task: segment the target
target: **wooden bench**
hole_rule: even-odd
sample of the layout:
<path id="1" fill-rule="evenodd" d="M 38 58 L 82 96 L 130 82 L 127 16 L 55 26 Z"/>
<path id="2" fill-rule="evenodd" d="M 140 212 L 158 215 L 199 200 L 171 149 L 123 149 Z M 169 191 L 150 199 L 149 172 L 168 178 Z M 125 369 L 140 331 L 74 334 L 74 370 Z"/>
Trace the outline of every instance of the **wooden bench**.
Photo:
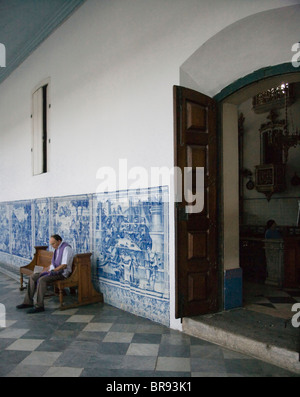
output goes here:
<path id="1" fill-rule="evenodd" d="M 20 270 L 20 290 L 23 291 L 26 287 L 23 286 L 24 279 L 24 275 L 28 276 L 32 275 L 36 266 L 40 266 L 41 267 L 46 268 L 50 266 L 53 254 L 52 252 L 47 251 L 48 247 L 46 246 L 36 246 L 35 248 L 36 252 L 35 253 L 32 261 L 26 266 L 21 267 Z"/>
<path id="2" fill-rule="evenodd" d="M 55 281 L 53 285 L 59 289 L 60 310 L 64 310 L 75 307 L 98 302 L 103 302 L 103 294 L 96 291 L 91 281 L 91 253 L 75 254 L 73 261 L 73 269 L 71 274 L 67 279 Z M 23 283 L 23 275 L 31 276 L 34 271 L 35 266 L 46 268 L 50 266 L 53 254 L 52 252 L 47 251 L 48 246 L 35 246 L 36 251 L 33 259 L 29 265 L 20 268 L 20 283 L 21 285 L 20 290 L 24 290 Z M 78 294 L 77 292 L 78 298 L 77 302 L 68 305 L 64 305 L 64 296 L 63 292 L 65 288 L 73 288 L 77 286 Z"/>

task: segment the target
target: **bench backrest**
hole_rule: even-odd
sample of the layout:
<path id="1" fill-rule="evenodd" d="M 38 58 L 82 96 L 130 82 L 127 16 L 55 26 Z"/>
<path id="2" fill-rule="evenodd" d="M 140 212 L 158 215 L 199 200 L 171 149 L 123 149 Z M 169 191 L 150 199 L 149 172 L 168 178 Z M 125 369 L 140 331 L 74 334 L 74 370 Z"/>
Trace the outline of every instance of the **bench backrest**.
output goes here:
<path id="1" fill-rule="evenodd" d="M 37 252 L 37 266 L 47 267 L 50 266 L 53 255 L 53 252 L 45 251 L 46 250 L 41 250 Z"/>
<path id="2" fill-rule="evenodd" d="M 44 250 L 38 250 L 36 254 L 37 256 L 37 266 L 46 267 L 50 266 L 51 264 L 52 259 L 53 255 L 53 252 Z M 72 272 L 74 272 L 75 268 L 75 261 L 74 259 L 79 255 L 75 255 L 73 261 L 72 268 Z"/>

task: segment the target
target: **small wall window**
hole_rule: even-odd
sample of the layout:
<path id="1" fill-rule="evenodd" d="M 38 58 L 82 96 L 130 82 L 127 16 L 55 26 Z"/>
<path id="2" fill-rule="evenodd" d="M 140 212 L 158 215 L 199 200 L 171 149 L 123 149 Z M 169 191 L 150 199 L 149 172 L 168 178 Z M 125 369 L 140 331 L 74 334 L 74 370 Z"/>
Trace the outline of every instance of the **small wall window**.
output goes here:
<path id="1" fill-rule="evenodd" d="M 33 175 L 39 175 L 47 172 L 48 170 L 48 111 L 48 106 L 49 83 L 41 86 L 33 93 L 32 100 L 32 153 Z"/>

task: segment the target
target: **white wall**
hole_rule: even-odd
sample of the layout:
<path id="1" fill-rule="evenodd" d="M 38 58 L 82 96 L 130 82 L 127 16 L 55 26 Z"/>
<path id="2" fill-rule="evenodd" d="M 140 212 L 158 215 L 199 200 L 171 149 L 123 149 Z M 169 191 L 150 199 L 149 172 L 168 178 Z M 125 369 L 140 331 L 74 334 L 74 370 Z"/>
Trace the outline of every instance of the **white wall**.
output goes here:
<path id="1" fill-rule="evenodd" d="M 223 188 L 224 240 L 224 270 L 239 268 L 239 181 L 239 164 L 238 141 L 238 126 L 237 107 L 232 104 L 225 103 L 223 106 L 223 119 L 222 123 L 223 127 L 223 139 L 222 148 L 223 154 L 222 158 L 223 180 Z"/>
<path id="2" fill-rule="evenodd" d="M 119 158 L 129 158 L 129 167 L 138 165 L 145 166 L 173 166 L 173 129 L 172 84 L 179 84 L 179 67 L 202 43 L 229 24 L 252 13 L 286 4 L 286 1 L 257 1 L 217 0 L 213 2 L 197 0 L 117 0 L 109 1 L 89 0 L 85 4 L 13 73 L 1 86 L 0 98 L 1 164 L 0 174 L 5 178 L 0 193 L 0 201 L 48 196 L 94 192 L 97 186 L 96 170 L 103 165 L 117 167 Z M 31 139 L 30 98 L 32 90 L 41 80 L 51 77 L 51 95 L 50 132 L 51 140 L 50 173 L 39 177 L 31 177 Z"/>
<path id="3" fill-rule="evenodd" d="M 291 2 L 286 1 L 283 8 L 265 11 L 245 18 L 227 27 L 209 40 L 194 53 L 181 67 L 181 84 L 210 96 L 214 96 L 233 82 L 262 68 L 290 62 L 295 54 L 292 50 L 292 46 L 299 41 L 300 31 L 299 21 L 300 17 L 300 4 L 291 6 Z"/>
<path id="4" fill-rule="evenodd" d="M 147 169 L 154 166 L 173 167 L 173 109 L 172 86 L 179 83 L 179 68 L 206 41 L 227 26 L 254 13 L 300 2 L 283 0 L 213 0 L 89 0 L 35 51 L 0 87 L 0 201 L 8 201 L 95 192 L 99 183 L 96 179 L 97 170 L 103 166 L 111 166 L 118 171 L 119 159 L 128 159 L 128 167 L 141 166 Z M 51 80 L 50 94 L 51 102 L 49 138 L 51 137 L 49 173 L 33 177 L 31 169 L 31 94 L 34 87 L 49 76 Z M 174 232 L 173 209 L 170 205 L 170 261 L 171 308 L 174 308 Z M 205 84 L 215 86 L 215 76 L 209 75 Z M 215 45 L 218 50 L 223 49 L 224 43 L 220 41 Z M 172 319 L 175 313 L 171 312 L 171 326 L 180 326 Z M 246 48 L 249 31 L 245 31 L 244 38 Z"/>

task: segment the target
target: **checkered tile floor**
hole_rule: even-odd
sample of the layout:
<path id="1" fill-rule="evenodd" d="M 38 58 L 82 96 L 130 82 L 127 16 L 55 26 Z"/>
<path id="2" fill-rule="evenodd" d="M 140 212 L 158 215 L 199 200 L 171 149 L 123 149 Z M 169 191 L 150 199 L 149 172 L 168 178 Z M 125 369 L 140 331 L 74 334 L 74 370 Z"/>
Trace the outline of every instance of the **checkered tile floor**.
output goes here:
<path id="1" fill-rule="evenodd" d="M 0 328 L 0 377 L 7 377 L 115 377 L 199 377 L 220 376 L 225 377 L 248 376 L 264 377 L 269 376 L 295 376 L 295 374 L 263 362 L 225 349 L 207 342 L 184 334 L 104 304 L 91 305 L 65 311 L 58 311 L 58 297 L 48 298 L 46 302 L 46 312 L 28 315 L 25 310 L 16 310 L 15 306 L 23 301 L 24 292 L 19 291 L 17 282 L 0 273 L 0 303 L 6 306 L 6 327 Z"/>
<path id="2" fill-rule="evenodd" d="M 283 289 L 276 287 L 256 283 L 244 282 L 244 305 L 246 309 L 269 315 L 273 317 L 281 318 L 287 320 L 291 319 L 294 313 L 291 311 L 293 305 L 300 302 L 300 289 Z"/>

